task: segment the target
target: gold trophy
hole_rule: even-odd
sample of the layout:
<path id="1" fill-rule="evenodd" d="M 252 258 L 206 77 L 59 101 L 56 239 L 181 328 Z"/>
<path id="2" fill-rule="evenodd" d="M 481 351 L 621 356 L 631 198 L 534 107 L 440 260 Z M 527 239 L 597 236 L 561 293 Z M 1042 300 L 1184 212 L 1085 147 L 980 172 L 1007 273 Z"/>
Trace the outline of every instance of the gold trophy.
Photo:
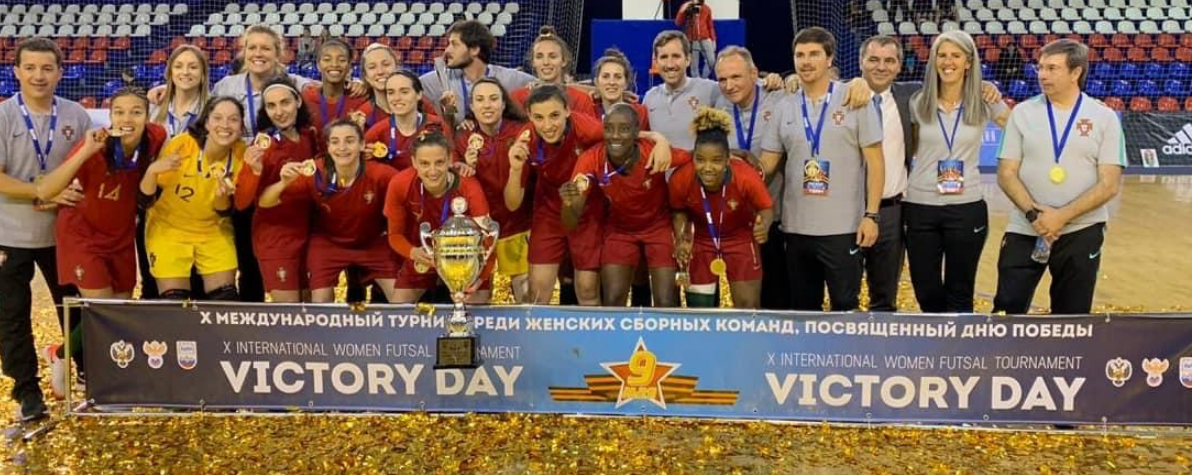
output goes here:
<path id="1" fill-rule="evenodd" d="M 439 229 L 432 232 L 430 224 L 423 221 L 420 227 L 420 235 L 423 248 L 433 256 L 436 271 L 450 291 L 454 305 L 453 314 L 447 319 L 446 334 L 438 337 L 435 368 L 477 368 L 481 363 L 478 352 L 479 338 L 474 331 L 464 305 L 467 295 L 479 279 L 487 261 L 494 249 L 499 233 L 499 227 L 496 222 L 489 220 L 486 227 L 471 217 L 464 214 L 467 210 L 467 201 L 462 197 L 455 197 L 451 202 L 452 216 Z"/>

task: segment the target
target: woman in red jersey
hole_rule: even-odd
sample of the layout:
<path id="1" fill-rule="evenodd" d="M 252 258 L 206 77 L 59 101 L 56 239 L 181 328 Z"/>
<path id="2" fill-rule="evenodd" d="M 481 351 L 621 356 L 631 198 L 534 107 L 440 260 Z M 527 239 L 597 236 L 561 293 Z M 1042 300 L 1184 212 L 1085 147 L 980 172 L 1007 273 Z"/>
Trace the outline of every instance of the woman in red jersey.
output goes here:
<path id="1" fill-rule="evenodd" d="M 347 117 L 350 112 L 355 110 L 367 102 L 366 98 L 351 95 L 348 90 L 352 71 L 353 51 L 347 43 L 339 39 L 328 39 L 317 48 L 317 63 L 322 83 L 319 87 L 306 88 L 302 93 L 304 104 L 317 131 L 321 134 L 323 127 L 336 119 Z"/>
<path id="2" fill-rule="evenodd" d="M 303 105 L 299 93 L 287 78 L 279 77 L 268 82 L 262 92 L 262 102 L 257 127 L 262 132 L 246 150 L 246 160 L 252 173 L 240 173 L 236 187 L 235 202 L 237 209 L 244 210 L 254 206 L 261 190 L 279 181 L 282 167 L 287 163 L 304 161 L 320 154 L 321 142 L 308 111 Z M 308 290 L 304 261 L 310 225 L 310 212 L 308 204 L 298 202 L 283 204 L 273 208 L 256 210 L 252 219 L 252 246 L 258 261 L 264 286 L 274 302 L 297 302 L 301 300 L 303 290 Z M 259 167 L 250 164 L 259 163 Z"/>
<path id="3" fill-rule="evenodd" d="M 266 188 L 261 195 L 258 206 L 266 210 L 289 200 L 314 205 L 314 214 L 306 263 L 314 302 L 332 302 L 340 273 L 351 267 L 361 269 L 361 283 L 376 282 L 388 300 L 392 301 L 396 263 L 386 243 L 383 211 L 388 182 L 397 173 L 390 167 L 363 159 L 364 146 L 363 133 L 358 125 L 349 119 L 341 119 L 330 123 L 324 131 L 327 152 L 324 159 L 287 163 L 281 167 L 280 181 Z"/>
<path id="4" fill-rule="evenodd" d="M 628 88 L 636 82 L 632 67 L 623 53 L 615 48 L 610 48 L 605 51 L 603 56 L 595 63 L 593 80 L 596 90 L 593 94 L 593 99 L 597 117 L 603 120 L 606 111 L 610 109 L 615 104 L 624 102 Z M 636 102 L 628 102 L 636 110 L 640 118 L 640 130 L 649 130 L 648 111 L 644 106 Z"/>
<path id="5" fill-rule="evenodd" d="M 509 148 L 525 128 L 527 120 L 523 111 L 511 101 L 503 86 L 494 78 L 483 78 L 474 83 L 466 119 L 473 125 L 470 130 L 460 129 L 456 132 L 454 154 L 457 163 L 464 163 L 475 170 L 475 177 L 479 180 L 488 203 L 492 218 L 501 225 L 496 251 L 497 271 L 511 278 L 512 293 L 516 302 L 526 302 L 529 280 L 528 246 L 531 214 L 528 205 L 511 211 L 504 201 L 504 188 L 509 176 Z"/>
<path id="6" fill-rule="evenodd" d="M 531 47 L 530 62 L 538 81 L 511 92 L 512 99 L 517 103 L 524 106 L 533 88 L 549 84 L 565 88 L 571 113 L 580 113 L 596 117 L 596 111 L 589 93 L 574 86 L 565 85 L 570 71 L 574 68 L 574 59 L 566 42 L 559 37 L 552 26 L 543 26 Z"/>
<path id="7" fill-rule="evenodd" d="M 429 130 L 444 132 L 445 125 L 439 117 L 423 109 L 421 105 L 422 91 L 422 83 L 416 74 L 407 70 L 399 70 L 384 81 L 384 95 L 391 113 L 386 120 L 375 123 L 365 134 L 365 141 L 368 146 L 367 152 L 376 160 L 400 171 L 411 166 L 411 155 L 414 138 Z"/>
<path id="8" fill-rule="evenodd" d="M 397 280 L 394 303 L 411 303 L 419 300 L 426 291 L 435 287 L 439 281 L 431 251 L 421 247 L 420 229 L 423 224 L 429 224 L 431 230 L 437 230 L 453 215 L 457 207 L 465 207 L 464 212 L 483 227 L 489 226 L 489 209 L 479 182 L 475 178 L 465 177 L 453 170 L 449 140 L 438 131 L 429 131 L 414 138 L 412 168 L 401 171 L 391 182 L 386 197 L 385 214 L 388 219 L 388 235 L 390 247 L 404 258 Z M 464 291 L 469 303 L 486 304 L 491 296 L 491 262 L 491 257 L 475 287 Z"/>
<path id="9" fill-rule="evenodd" d="M 654 306 L 663 307 L 677 306 L 673 236 L 668 220 L 669 213 L 665 175 L 650 169 L 647 159 L 654 149 L 669 149 L 673 165 L 683 165 L 691 161 L 690 154 L 670 147 L 664 137 L 652 137 L 653 141 L 638 137 L 640 120 L 635 109 L 627 104 L 615 104 L 604 118 L 604 141 L 580 155 L 570 180 L 559 188 L 563 203 L 561 218 L 566 228 L 573 228 L 589 203 L 588 193 L 597 188 L 606 200 L 607 211 L 601 253 L 602 304 L 606 306 L 625 306 L 635 271 L 644 254 L 648 266 Z"/>
<path id="10" fill-rule="evenodd" d="M 765 184 L 756 169 L 743 160 L 731 159 L 728 137 L 731 132 L 731 119 L 727 112 L 705 107 L 695 117 L 692 124 L 696 134 L 693 163 L 678 168 L 672 175 L 669 183 L 670 207 L 674 210 L 673 215 L 676 255 L 682 267 L 688 269 L 690 281 L 686 294 L 688 307 L 716 307 L 715 290 L 721 276 L 728 279 L 734 308 L 759 308 L 762 270 L 758 245 L 766 241 L 773 218 L 773 204 Z M 694 239 L 690 232 L 694 223 Z"/>

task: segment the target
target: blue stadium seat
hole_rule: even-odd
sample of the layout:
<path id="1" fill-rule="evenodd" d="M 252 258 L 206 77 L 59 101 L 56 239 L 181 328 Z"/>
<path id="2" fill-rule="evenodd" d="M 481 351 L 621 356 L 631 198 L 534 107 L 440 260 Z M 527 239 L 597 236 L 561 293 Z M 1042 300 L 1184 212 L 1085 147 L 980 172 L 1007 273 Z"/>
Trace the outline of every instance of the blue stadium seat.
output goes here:
<path id="1" fill-rule="evenodd" d="M 217 82 L 221 79 L 228 75 L 229 69 L 229 65 L 224 65 L 220 66 L 215 66 L 211 67 L 210 81 L 213 83 Z"/>
<path id="2" fill-rule="evenodd" d="M 318 65 L 310 64 L 305 66 L 301 70 L 301 75 L 310 79 L 318 80 L 321 79 L 321 74 L 317 66 Z"/>
<path id="3" fill-rule="evenodd" d="M 1118 77 L 1129 79 L 1139 79 L 1142 77 L 1141 72 L 1141 68 L 1139 68 L 1137 64 L 1131 63 L 1123 63 L 1119 71 Z"/>
<path id="4" fill-rule="evenodd" d="M 1020 100 L 1024 98 L 1029 97 L 1030 93 L 1029 85 L 1025 81 L 1019 80 L 1015 80 L 1011 82 L 1008 92 L 1009 95 L 1017 100 Z"/>
<path id="5" fill-rule="evenodd" d="M 1190 74 L 1192 71 L 1186 63 L 1170 63 L 1165 76 L 1168 77 L 1180 79 L 1187 79 L 1192 78 Z"/>
<path id="6" fill-rule="evenodd" d="M 1138 94 L 1150 97 L 1158 97 L 1161 91 L 1157 83 L 1152 80 L 1142 80 L 1138 86 Z"/>
<path id="7" fill-rule="evenodd" d="M 1115 96 L 1124 97 L 1133 96 L 1134 91 L 1131 83 L 1125 80 L 1118 79 L 1113 81 L 1110 90 L 1110 94 Z"/>
<path id="8" fill-rule="evenodd" d="M 1188 94 L 1188 90 L 1183 82 L 1177 79 L 1169 79 L 1164 82 L 1164 95 L 1173 96 L 1183 96 Z"/>
<path id="9" fill-rule="evenodd" d="M 1086 88 L 1086 92 L 1091 96 L 1100 98 L 1106 96 L 1106 87 L 1104 81 L 1097 79 L 1090 79 L 1087 83 Z"/>
<path id="10" fill-rule="evenodd" d="M 1033 63 L 1027 62 L 1023 69 L 1025 77 L 1029 80 L 1034 81 L 1038 80 L 1038 74 L 1037 65 Z"/>
<path id="11" fill-rule="evenodd" d="M 63 74 L 62 79 L 69 80 L 78 80 L 84 78 L 84 70 L 82 65 L 67 65 L 63 70 Z"/>
<path id="12" fill-rule="evenodd" d="M 1106 62 L 1097 62 L 1092 64 L 1090 76 L 1097 79 L 1106 80 L 1112 79 L 1117 73 L 1116 69 L 1112 63 Z"/>
<path id="13" fill-rule="evenodd" d="M 1164 69 L 1162 65 L 1155 62 L 1146 63 L 1143 69 L 1143 77 L 1146 78 L 1155 78 L 1155 79 L 1163 77 Z"/>
<path id="14" fill-rule="evenodd" d="M 113 80 L 106 83 L 104 87 L 104 97 L 110 97 L 114 95 L 121 89 L 124 87 L 124 83 L 120 80 Z"/>
<path id="15" fill-rule="evenodd" d="M 981 72 L 983 78 L 991 77 L 993 72 L 992 67 L 989 63 L 981 62 Z"/>
<path id="16" fill-rule="evenodd" d="M 13 81 L 5 80 L 0 80 L 0 96 L 7 97 L 14 95 L 16 87 Z"/>

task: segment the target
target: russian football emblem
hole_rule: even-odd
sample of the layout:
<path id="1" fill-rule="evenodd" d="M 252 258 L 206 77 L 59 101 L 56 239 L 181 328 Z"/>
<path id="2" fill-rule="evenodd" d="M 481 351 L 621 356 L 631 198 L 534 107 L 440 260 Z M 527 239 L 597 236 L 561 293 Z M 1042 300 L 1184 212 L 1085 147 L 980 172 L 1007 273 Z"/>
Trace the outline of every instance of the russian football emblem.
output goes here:
<path id="1" fill-rule="evenodd" d="M 1179 379 L 1182 385 L 1187 388 L 1192 389 L 1192 357 L 1182 357 L 1179 361 Z"/>
<path id="2" fill-rule="evenodd" d="M 1112 382 L 1114 386 L 1120 388 L 1132 377 L 1132 363 L 1120 357 L 1107 361 L 1105 368 L 1105 373 L 1108 379 Z"/>
<path id="3" fill-rule="evenodd" d="M 146 355 L 148 365 L 153 369 L 160 369 L 164 363 L 164 355 L 168 350 L 168 344 L 159 341 L 143 342 L 142 349 Z"/>
<path id="4" fill-rule="evenodd" d="M 1169 369 L 1169 361 L 1165 359 L 1161 360 L 1157 358 L 1151 359 L 1143 359 L 1141 363 L 1141 367 L 1147 375 L 1146 382 L 1150 387 L 1159 387 L 1163 381 L 1163 373 Z"/>
<path id="5" fill-rule="evenodd" d="M 195 368 L 197 364 L 197 345 L 195 341 L 176 341 L 177 363 L 184 370 L 191 370 Z"/>
<path id="6" fill-rule="evenodd" d="M 111 345 L 109 354 L 111 358 L 117 365 L 121 369 L 127 368 L 130 363 L 135 357 L 135 349 L 133 345 L 128 343 L 123 340 L 119 340 Z"/>

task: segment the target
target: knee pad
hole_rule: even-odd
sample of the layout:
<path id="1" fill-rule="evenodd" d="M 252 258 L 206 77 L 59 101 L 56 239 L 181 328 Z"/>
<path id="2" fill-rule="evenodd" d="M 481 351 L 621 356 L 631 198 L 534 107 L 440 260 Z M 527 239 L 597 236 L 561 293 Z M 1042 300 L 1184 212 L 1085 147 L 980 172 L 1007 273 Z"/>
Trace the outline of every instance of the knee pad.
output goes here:
<path id="1" fill-rule="evenodd" d="M 163 300 L 189 300 L 191 297 L 191 291 L 184 289 L 172 289 L 161 293 L 159 297 Z"/>
<path id="2" fill-rule="evenodd" d="M 212 290 L 207 293 L 210 300 L 225 301 L 239 301 L 239 293 L 234 285 L 226 285 Z"/>

